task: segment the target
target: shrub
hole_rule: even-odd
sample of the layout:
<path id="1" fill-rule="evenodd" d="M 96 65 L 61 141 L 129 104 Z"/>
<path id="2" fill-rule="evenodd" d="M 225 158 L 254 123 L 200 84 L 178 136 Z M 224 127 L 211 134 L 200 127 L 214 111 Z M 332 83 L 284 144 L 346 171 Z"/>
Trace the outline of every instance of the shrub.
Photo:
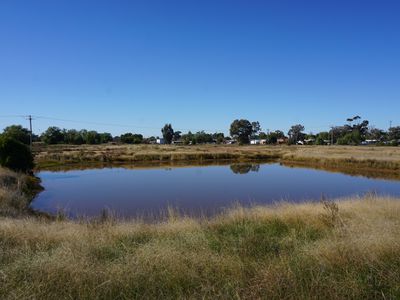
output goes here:
<path id="1" fill-rule="evenodd" d="M 0 165 L 17 171 L 28 171 L 32 169 L 34 165 L 33 158 L 32 154 L 30 150 L 27 146 L 16 140 L 8 137 L 0 137 Z"/>
<path id="2" fill-rule="evenodd" d="M 5 128 L 3 133 L 2 136 L 15 139 L 16 140 L 24 144 L 29 145 L 30 143 L 30 133 L 28 129 L 24 128 L 20 125 L 12 125 Z"/>

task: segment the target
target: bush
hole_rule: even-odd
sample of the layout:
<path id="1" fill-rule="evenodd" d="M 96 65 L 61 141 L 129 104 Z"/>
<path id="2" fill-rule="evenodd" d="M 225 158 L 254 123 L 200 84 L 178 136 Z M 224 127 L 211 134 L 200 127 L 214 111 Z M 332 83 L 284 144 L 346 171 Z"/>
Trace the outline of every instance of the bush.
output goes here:
<path id="1" fill-rule="evenodd" d="M 28 171 L 32 169 L 34 165 L 32 153 L 28 147 L 22 143 L 14 139 L 7 137 L 0 137 L 0 165 L 11 169 L 17 171 Z"/>
<path id="2" fill-rule="evenodd" d="M 28 129 L 24 128 L 20 125 L 12 125 L 5 128 L 3 133 L 2 136 L 14 139 L 24 144 L 29 145 L 30 143 L 30 133 Z"/>
<path id="3" fill-rule="evenodd" d="M 361 142 L 361 136 L 359 132 L 357 131 L 353 131 L 355 132 L 348 133 L 344 136 L 338 139 L 337 142 L 340 145 L 359 145 Z"/>

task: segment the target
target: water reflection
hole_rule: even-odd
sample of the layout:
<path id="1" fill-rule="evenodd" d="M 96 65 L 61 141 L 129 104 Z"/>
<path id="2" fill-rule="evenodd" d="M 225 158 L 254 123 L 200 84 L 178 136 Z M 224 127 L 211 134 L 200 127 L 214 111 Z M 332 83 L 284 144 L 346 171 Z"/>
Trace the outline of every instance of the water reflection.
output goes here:
<path id="1" fill-rule="evenodd" d="M 208 160 L 204 161 L 180 161 L 152 162 L 138 162 L 127 164 L 126 162 L 122 163 L 106 163 L 102 162 L 82 163 L 76 163 L 43 167 L 37 169 L 36 173 L 47 171 L 61 173 L 69 171 L 111 168 L 120 168 L 136 170 L 162 169 L 169 170 L 177 168 L 212 166 L 230 166 L 231 170 L 236 174 L 245 174 L 251 171 L 257 172 L 255 169 L 264 164 L 278 163 L 284 166 L 292 168 L 309 168 L 327 171 L 337 173 L 341 173 L 353 176 L 361 176 L 369 178 L 384 179 L 400 180 L 400 172 L 397 170 L 377 170 L 374 168 L 369 168 L 345 167 L 338 165 L 335 166 L 323 165 L 317 163 L 285 161 L 277 160 L 258 160 L 243 162 L 238 162 L 234 160 Z M 253 166 L 247 171 L 249 165 Z M 239 171 L 236 169 L 244 169 Z"/>
<path id="2" fill-rule="evenodd" d="M 231 164 L 230 167 L 233 173 L 238 174 L 245 174 L 250 172 L 250 171 L 254 172 L 258 172 L 260 168 L 260 165 L 258 164 L 249 164 L 244 163 L 240 164 Z"/>
<path id="3" fill-rule="evenodd" d="M 371 191 L 381 194 L 400 196 L 400 181 L 393 181 L 372 179 L 312 169 L 287 167 L 276 163 L 265 164 L 253 163 L 232 163 L 228 165 L 169 167 L 138 168 L 112 167 L 97 169 L 72 170 L 61 172 L 42 171 L 38 173 L 45 189 L 32 203 L 32 208 L 54 214 L 59 210 L 66 212 L 70 217 L 99 215 L 105 207 L 120 217 L 132 217 L 150 215 L 157 215 L 171 206 L 188 215 L 212 215 L 235 203 L 244 205 L 257 204 L 267 204 L 282 200 L 294 202 L 309 200 L 319 201 L 322 195 L 331 198 L 362 194 Z"/>

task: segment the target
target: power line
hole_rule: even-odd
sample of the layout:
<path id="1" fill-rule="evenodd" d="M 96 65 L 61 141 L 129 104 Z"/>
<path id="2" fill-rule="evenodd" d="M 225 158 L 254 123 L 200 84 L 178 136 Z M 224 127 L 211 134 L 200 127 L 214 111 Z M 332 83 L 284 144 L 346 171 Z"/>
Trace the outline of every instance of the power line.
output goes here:
<path id="1" fill-rule="evenodd" d="M 84 121 L 58 118 L 45 116 L 19 115 L 0 115 L 0 117 L 9 118 L 21 117 L 29 120 L 29 118 L 36 119 L 41 119 L 57 121 L 72 123 L 81 124 L 96 125 L 105 126 L 109 126 L 125 128 L 132 128 L 149 129 L 153 129 L 157 130 L 161 129 L 159 127 L 149 126 L 145 126 L 133 124 L 121 124 L 101 122 L 88 121 Z M 197 131 L 214 132 L 218 132 L 218 130 L 205 129 L 187 128 L 175 128 L 175 130 L 184 131 Z"/>
<path id="2" fill-rule="evenodd" d="M 27 116 L 23 115 L 0 115 L 0 118 L 14 118 L 19 117 L 24 118 Z"/>

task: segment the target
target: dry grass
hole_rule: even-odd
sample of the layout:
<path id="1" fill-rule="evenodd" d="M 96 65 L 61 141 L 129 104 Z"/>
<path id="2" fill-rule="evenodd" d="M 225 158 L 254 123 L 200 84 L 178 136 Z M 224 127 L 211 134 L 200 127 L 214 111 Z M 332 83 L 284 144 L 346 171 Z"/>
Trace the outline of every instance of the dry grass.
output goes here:
<path id="1" fill-rule="evenodd" d="M 55 145 L 51 146 L 42 146 L 35 149 L 36 154 L 35 159 L 39 166 L 42 167 L 68 163 L 107 162 L 141 163 L 146 162 L 178 162 L 185 161 L 189 163 L 195 162 L 230 160 L 275 159 L 279 157 L 275 149 L 271 148 L 267 151 L 264 149 L 252 147 L 242 147 L 222 145 L 181 146 L 173 145 L 82 145 L 78 146 L 70 145 Z"/>
<path id="2" fill-rule="evenodd" d="M 400 295 L 400 199 L 380 198 L 371 195 L 360 199 L 348 199 L 332 204 L 285 204 L 273 207 L 235 208 L 210 220 L 203 219 L 199 220 L 177 217 L 173 213 L 168 221 L 157 224 L 147 224 L 139 222 L 93 222 L 51 221 L 34 218 L 19 219 L 4 217 L 0 219 L 0 299 L 73 299 L 196 298 L 230 298 L 302 299 L 306 298 L 335 299 L 351 298 L 356 299 L 398 299 Z"/>
<path id="3" fill-rule="evenodd" d="M 308 146 L 304 147 L 296 147 L 294 151 L 282 153 L 282 160 L 286 162 L 293 162 L 330 167 L 335 167 L 348 168 L 354 167 L 367 169 L 374 171 L 391 171 L 398 172 L 400 169 L 400 147 L 378 147 L 356 146 L 335 146 L 331 147 L 325 146 Z"/>
<path id="4" fill-rule="evenodd" d="M 30 201 L 36 192 L 41 189 L 38 179 L 21 173 L 16 173 L 7 169 L 0 167 L 0 216 L 12 216 L 14 217 L 33 213 L 29 208 Z"/>

